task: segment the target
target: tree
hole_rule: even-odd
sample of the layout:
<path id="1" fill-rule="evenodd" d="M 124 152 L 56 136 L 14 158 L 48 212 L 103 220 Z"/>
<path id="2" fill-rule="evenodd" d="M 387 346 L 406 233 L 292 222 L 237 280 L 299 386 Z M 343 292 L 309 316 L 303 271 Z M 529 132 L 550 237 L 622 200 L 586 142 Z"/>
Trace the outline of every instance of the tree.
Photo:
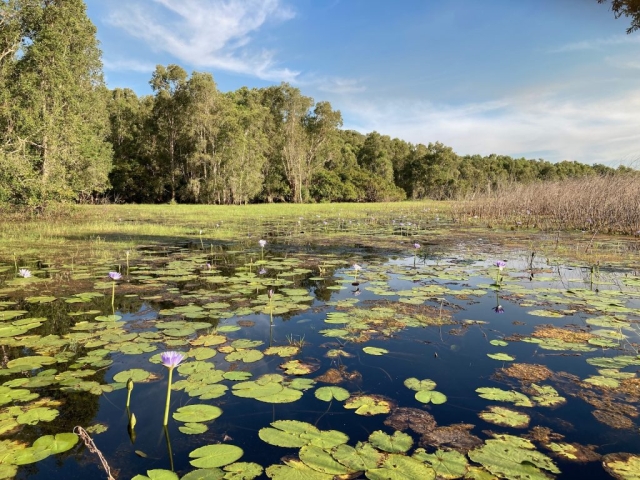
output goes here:
<path id="1" fill-rule="evenodd" d="M 186 98 L 185 92 L 187 73 L 180 67 L 176 65 L 163 66 L 158 64 L 149 82 L 155 94 L 155 99 L 153 111 L 153 116 L 158 137 L 158 154 L 164 159 L 170 187 L 171 201 L 175 201 L 178 182 L 181 178 L 180 171 L 183 167 L 182 163 L 185 158 L 178 150 L 180 138 L 184 133 L 184 127 L 186 120 Z"/>
<path id="2" fill-rule="evenodd" d="M 86 7 L 82 0 L 11 0 L 0 2 L 0 93 L 2 137 L 2 149 L 0 175 L 10 186 L 4 190 L 5 199 L 15 203 L 42 205 L 51 200 L 79 199 L 105 190 L 108 185 L 108 174 L 111 167 L 111 146 L 105 141 L 108 134 L 107 95 L 101 72 L 102 68 L 95 27 L 86 15 Z"/>
<path id="3" fill-rule="evenodd" d="M 640 29 L 640 0 L 612 0 L 611 9 L 614 13 L 616 19 L 622 16 L 631 17 L 631 24 L 627 31 L 628 34 Z M 600 4 L 609 2 L 607 0 L 597 0 Z"/>

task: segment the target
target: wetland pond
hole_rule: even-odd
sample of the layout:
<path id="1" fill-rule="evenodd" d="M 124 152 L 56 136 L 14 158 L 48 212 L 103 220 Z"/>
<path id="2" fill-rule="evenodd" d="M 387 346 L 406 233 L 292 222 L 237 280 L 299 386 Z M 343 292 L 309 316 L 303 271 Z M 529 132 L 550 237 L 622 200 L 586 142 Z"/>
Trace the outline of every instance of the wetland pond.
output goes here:
<path id="1" fill-rule="evenodd" d="M 245 247 L 172 244 L 138 247 L 119 265 L 92 260 L 71 264 L 42 263 L 34 259 L 0 265 L 0 436 L 0 478 L 39 480 L 109 478 L 99 456 L 117 479 L 292 479 L 569 478 L 637 478 L 640 474 L 640 436 L 638 431 L 640 278 L 632 268 L 563 264 L 528 251 L 477 251 L 461 243 L 437 254 L 407 242 L 404 254 L 362 248 L 294 247 L 269 243 L 262 248 L 256 243 Z M 177 351 L 186 357 L 172 372 L 172 393 L 167 428 L 162 427 L 170 371 L 162 364 L 162 352 Z M 91 438 L 99 452 L 84 444 Z M 112 281 L 109 271 L 123 275 Z"/>

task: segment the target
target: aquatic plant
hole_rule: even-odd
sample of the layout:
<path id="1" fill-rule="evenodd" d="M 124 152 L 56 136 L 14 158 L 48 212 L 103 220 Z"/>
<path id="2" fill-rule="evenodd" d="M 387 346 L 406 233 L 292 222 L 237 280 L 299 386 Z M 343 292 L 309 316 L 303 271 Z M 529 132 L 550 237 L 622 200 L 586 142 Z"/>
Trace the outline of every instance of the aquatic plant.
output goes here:
<path id="1" fill-rule="evenodd" d="M 354 273 L 354 284 L 357 283 L 357 279 L 358 273 L 362 268 L 360 265 L 356 264 L 353 265 Z"/>
<path id="2" fill-rule="evenodd" d="M 261 249 L 261 260 L 264 260 L 264 248 L 266 245 L 266 240 L 262 239 L 258 242 Z"/>
<path id="3" fill-rule="evenodd" d="M 416 262 L 416 258 L 417 252 L 421 247 L 421 245 L 417 242 L 413 244 L 414 252 L 413 265 L 415 269 Z"/>
<path id="4" fill-rule="evenodd" d="M 172 351 L 168 351 L 161 354 L 161 360 L 163 365 L 168 368 L 169 374 L 167 388 L 166 402 L 163 423 L 165 427 L 168 423 L 168 416 L 169 412 L 171 391 L 172 377 L 173 369 L 179 365 L 183 361 L 185 357 L 184 355 L 178 352 Z"/>
<path id="5" fill-rule="evenodd" d="M 131 393 L 134 387 L 134 383 L 132 378 L 129 378 L 126 383 L 127 392 L 127 396 L 126 407 L 128 410 L 130 406 L 130 401 Z"/>
<path id="6" fill-rule="evenodd" d="M 496 279 L 496 283 L 499 287 L 501 284 L 502 278 L 501 274 L 503 270 L 506 265 L 506 261 L 499 260 L 495 262 L 495 266 L 497 267 Z"/>
<path id="7" fill-rule="evenodd" d="M 112 271 L 113 272 L 109 272 L 108 276 L 113 280 L 112 289 L 112 297 L 111 301 L 112 309 L 113 314 L 115 315 L 115 289 L 116 281 L 121 279 L 122 275 L 118 272 Z"/>
<path id="8" fill-rule="evenodd" d="M 30 271 L 30 270 L 23 268 L 24 269 L 20 269 L 18 273 L 19 275 L 20 276 L 24 278 L 30 278 L 32 275 Z"/>

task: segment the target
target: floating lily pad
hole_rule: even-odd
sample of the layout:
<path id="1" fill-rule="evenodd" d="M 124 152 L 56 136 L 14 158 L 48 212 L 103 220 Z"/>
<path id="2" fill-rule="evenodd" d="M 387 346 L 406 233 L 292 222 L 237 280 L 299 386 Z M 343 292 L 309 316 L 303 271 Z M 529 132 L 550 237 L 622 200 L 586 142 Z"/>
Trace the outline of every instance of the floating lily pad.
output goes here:
<path id="1" fill-rule="evenodd" d="M 518 412 L 507 408 L 496 406 L 490 406 L 488 411 L 483 411 L 478 414 L 483 420 L 499 425 L 517 428 L 525 428 L 528 424 L 530 419 L 529 415 Z"/>
<path id="2" fill-rule="evenodd" d="M 435 478 L 435 471 L 424 463 L 413 458 L 397 454 L 389 454 L 379 468 L 372 469 L 367 471 L 367 478 L 371 480 L 404 480 L 409 479 L 432 480 Z"/>
<path id="3" fill-rule="evenodd" d="M 175 413 L 173 413 L 173 418 L 178 421 L 188 423 L 197 423 L 210 421 L 216 419 L 222 414 L 222 410 L 215 406 L 204 404 L 196 404 L 194 405 L 188 405 L 177 409 Z"/>
<path id="4" fill-rule="evenodd" d="M 316 398 L 325 401 L 331 401 L 334 399 L 338 401 L 343 401 L 350 397 L 350 393 L 346 389 L 339 387 L 332 386 L 330 387 L 321 387 L 316 390 L 315 393 Z"/>
<path id="5" fill-rule="evenodd" d="M 294 448 L 306 445 L 314 445 L 325 449 L 329 449 L 344 444 L 348 441 L 348 436 L 341 432 L 333 430 L 325 431 L 321 431 L 311 424 L 304 422 L 288 420 L 279 420 L 271 423 L 271 427 L 262 428 L 259 432 L 259 437 L 265 442 L 276 446 Z"/>
<path id="6" fill-rule="evenodd" d="M 322 473 L 337 475 L 344 475 L 352 472 L 342 464 L 336 461 L 326 450 L 314 445 L 305 445 L 300 449 L 299 456 L 300 460 L 306 465 L 313 469 Z"/>
<path id="7" fill-rule="evenodd" d="M 443 404 L 447 401 L 447 397 L 443 394 L 434 390 L 421 390 L 416 392 L 415 396 L 416 400 L 417 400 L 423 403 Z"/>
<path id="8" fill-rule="evenodd" d="M 233 445 L 223 444 L 219 444 L 215 445 L 210 445 L 198 448 L 190 453 L 189 457 L 195 459 L 190 461 L 191 465 L 198 468 L 215 468 L 230 464 L 241 458 L 244 452 L 241 448 Z"/>
<path id="9" fill-rule="evenodd" d="M 418 391 L 423 390 L 431 390 L 436 387 L 436 383 L 432 380 L 427 379 L 423 380 L 419 380 L 413 377 L 405 380 L 404 385 L 408 388 L 412 390 Z"/>
<path id="10" fill-rule="evenodd" d="M 178 480 L 179 478 L 175 473 L 169 470 L 157 469 L 147 470 L 147 476 L 141 475 L 140 474 L 133 477 L 132 480 Z"/>
<path id="11" fill-rule="evenodd" d="M 389 351 L 383 348 L 373 347 L 364 347 L 363 350 L 366 353 L 370 355 L 379 356 L 389 353 Z"/>
<path id="12" fill-rule="evenodd" d="M 389 413 L 392 406 L 391 402 L 378 396 L 370 395 L 352 396 L 343 406 L 348 409 L 355 409 L 355 414 L 368 416 L 372 415 Z"/>
<path id="13" fill-rule="evenodd" d="M 383 451 L 391 453 L 400 453 L 407 452 L 413 444 L 413 440 L 411 436 L 399 431 L 394 432 L 392 436 L 382 431 L 379 430 L 372 433 L 369 437 L 369 442 L 377 448 Z"/>
<path id="14" fill-rule="evenodd" d="M 512 356 L 505 353 L 496 353 L 494 354 L 487 354 L 487 356 L 495 360 L 504 361 L 514 361 L 515 357 Z"/>
<path id="15" fill-rule="evenodd" d="M 462 478 L 467 471 L 469 465 L 464 455 L 456 451 L 444 451 L 439 449 L 432 454 L 427 454 L 424 449 L 417 449 L 412 456 L 415 459 L 429 464 L 436 474 L 438 478 L 449 479 L 453 479 Z"/>
<path id="16" fill-rule="evenodd" d="M 134 382 L 139 383 L 144 382 L 149 380 L 152 375 L 151 372 L 141 369 L 130 369 L 118 373 L 113 376 L 113 380 L 116 382 L 126 383 L 130 377 Z"/>
<path id="17" fill-rule="evenodd" d="M 489 387 L 482 387 L 475 389 L 478 394 L 479 392 L 479 396 L 486 399 L 513 403 L 517 406 L 530 407 L 534 405 L 527 396 L 517 391 L 508 391 L 497 388 Z"/>

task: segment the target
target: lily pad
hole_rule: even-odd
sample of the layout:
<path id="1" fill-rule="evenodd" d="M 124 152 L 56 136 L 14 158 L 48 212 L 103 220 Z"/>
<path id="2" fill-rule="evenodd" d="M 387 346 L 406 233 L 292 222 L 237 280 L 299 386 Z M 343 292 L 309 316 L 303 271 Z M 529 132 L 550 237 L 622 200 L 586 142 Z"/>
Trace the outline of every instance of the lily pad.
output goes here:
<path id="1" fill-rule="evenodd" d="M 363 350 L 366 353 L 370 355 L 379 356 L 389 353 L 389 351 L 383 348 L 376 347 L 372 347 L 368 346 L 370 347 L 364 347 Z"/>
<path id="2" fill-rule="evenodd" d="M 369 442 L 378 449 L 391 453 L 403 453 L 408 451 L 413 444 L 413 440 L 411 436 L 405 433 L 398 431 L 396 431 L 391 435 L 379 430 L 372 433 L 369 437 Z"/>
<path id="3" fill-rule="evenodd" d="M 355 409 L 355 413 L 359 415 L 371 416 L 372 415 L 389 413 L 392 407 L 391 402 L 382 398 L 382 397 L 371 395 L 352 396 L 343 406 L 348 409 Z"/>
<path id="4" fill-rule="evenodd" d="M 204 404 L 197 404 L 193 405 L 188 405 L 177 409 L 173 414 L 173 418 L 178 421 L 188 423 L 194 423 L 207 422 L 216 419 L 222 414 L 222 410 L 215 406 Z"/>
<path id="5" fill-rule="evenodd" d="M 517 428 L 525 428 L 528 424 L 530 419 L 529 415 L 518 412 L 507 408 L 496 406 L 490 406 L 488 411 L 483 411 L 478 414 L 483 420 L 499 425 Z"/>
<path id="6" fill-rule="evenodd" d="M 325 401 L 331 401 L 334 399 L 338 401 L 342 401 L 347 399 L 350 395 L 349 391 L 343 388 L 334 386 L 328 386 L 326 387 L 321 387 L 316 390 L 315 393 L 316 398 Z"/>
<path id="7" fill-rule="evenodd" d="M 467 471 L 469 465 L 464 455 L 454 450 L 450 451 L 437 450 L 432 454 L 427 454 L 424 449 L 419 449 L 414 452 L 412 457 L 431 466 L 435 472 L 438 478 L 451 479 L 462 478 Z"/>
<path id="8" fill-rule="evenodd" d="M 198 468 L 215 468 L 230 464 L 241 458 L 244 452 L 241 448 L 233 445 L 223 444 L 219 444 L 215 445 L 210 445 L 198 448 L 190 453 L 189 457 L 195 459 L 190 461 L 191 465 Z"/>

